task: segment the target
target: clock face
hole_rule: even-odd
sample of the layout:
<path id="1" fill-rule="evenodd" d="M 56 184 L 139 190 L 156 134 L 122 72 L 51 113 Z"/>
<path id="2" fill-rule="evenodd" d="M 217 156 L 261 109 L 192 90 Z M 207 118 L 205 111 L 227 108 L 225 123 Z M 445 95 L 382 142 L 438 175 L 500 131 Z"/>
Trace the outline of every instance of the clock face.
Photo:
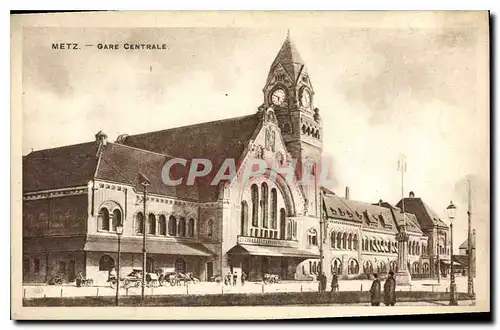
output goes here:
<path id="1" fill-rule="evenodd" d="M 306 89 L 304 89 L 302 93 L 301 101 L 301 105 L 305 107 L 309 107 L 311 99 L 311 97 L 310 92 Z"/>
<path id="2" fill-rule="evenodd" d="M 272 94 L 271 100 L 273 104 L 277 105 L 281 105 L 285 101 L 286 95 L 285 91 L 284 90 L 280 88 L 280 89 L 275 90 Z"/>

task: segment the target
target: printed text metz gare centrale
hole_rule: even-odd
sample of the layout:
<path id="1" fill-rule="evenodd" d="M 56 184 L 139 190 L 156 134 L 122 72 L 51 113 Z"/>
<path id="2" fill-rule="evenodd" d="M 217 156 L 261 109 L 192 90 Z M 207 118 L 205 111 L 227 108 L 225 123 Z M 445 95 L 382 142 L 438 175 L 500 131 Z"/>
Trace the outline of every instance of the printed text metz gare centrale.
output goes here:
<path id="1" fill-rule="evenodd" d="M 168 49 L 166 44 L 153 44 L 143 43 L 137 44 L 127 43 L 121 44 L 103 43 L 99 43 L 95 45 L 89 44 L 84 45 L 87 47 L 95 47 L 100 50 L 117 50 L 121 49 L 130 50 L 166 50 Z M 52 43 L 52 49 L 57 50 L 76 50 L 81 49 L 80 43 Z"/>

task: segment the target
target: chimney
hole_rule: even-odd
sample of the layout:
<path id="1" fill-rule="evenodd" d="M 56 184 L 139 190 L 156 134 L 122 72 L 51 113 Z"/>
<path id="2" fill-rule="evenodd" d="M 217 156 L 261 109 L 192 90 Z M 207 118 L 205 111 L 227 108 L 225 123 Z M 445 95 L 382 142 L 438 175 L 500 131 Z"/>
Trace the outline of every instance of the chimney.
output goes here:
<path id="1" fill-rule="evenodd" d="M 95 139 L 96 137 L 96 142 L 105 146 L 107 143 L 107 136 L 102 130 L 97 133 L 96 132 Z"/>
<path id="2" fill-rule="evenodd" d="M 409 198 L 414 198 L 415 196 L 414 192 L 412 191 L 410 191 L 409 196 Z"/>
<path id="3" fill-rule="evenodd" d="M 349 187 L 347 186 L 346 185 L 345 192 L 345 199 L 349 199 L 350 197 L 349 191 Z"/>

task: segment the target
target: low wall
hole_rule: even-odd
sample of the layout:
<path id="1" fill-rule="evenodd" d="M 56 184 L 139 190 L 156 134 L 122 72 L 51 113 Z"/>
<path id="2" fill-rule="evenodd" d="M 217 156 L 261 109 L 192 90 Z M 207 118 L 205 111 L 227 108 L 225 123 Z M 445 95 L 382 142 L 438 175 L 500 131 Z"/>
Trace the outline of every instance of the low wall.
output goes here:
<path id="1" fill-rule="evenodd" d="M 367 292 L 358 292 L 344 291 L 346 292 L 326 293 L 311 292 L 295 293 L 239 294 L 209 295 L 180 295 L 158 296 L 146 296 L 145 301 L 141 303 L 140 296 L 132 296 L 120 297 L 120 305 L 125 306 L 204 306 L 269 306 L 292 305 L 316 305 L 339 304 L 368 303 L 371 295 Z M 79 297 L 45 298 L 23 299 L 23 306 L 110 306 L 114 305 L 114 297 Z M 427 292 L 419 291 L 413 292 L 404 291 L 395 293 L 397 302 L 427 301 L 445 301 L 449 299 L 449 293 L 443 292 Z M 474 298 L 465 293 L 457 293 L 457 300 L 469 300 Z"/>

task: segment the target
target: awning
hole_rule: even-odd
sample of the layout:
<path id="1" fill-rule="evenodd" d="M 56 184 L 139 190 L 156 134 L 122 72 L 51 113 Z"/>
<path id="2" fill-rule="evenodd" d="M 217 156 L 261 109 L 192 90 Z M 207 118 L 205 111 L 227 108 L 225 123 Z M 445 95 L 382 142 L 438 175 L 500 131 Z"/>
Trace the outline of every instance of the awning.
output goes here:
<path id="1" fill-rule="evenodd" d="M 178 255 L 184 255 L 201 256 L 206 257 L 215 255 L 216 254 L 200 243 L 175 242 L 155 239 L 148 239 L 146 242 L 146 247 L 147 253 L 157 254 Z M 113 239 L 109 237 L 89 237 L 85 245 L 84 251 L 89 251 L 112 252 L 117 251 L 117 239 Z M 142 253 L 142 238 L 133 239 L 129 238 L 126 238 L 121 240 L 121 252 L 128 253 Z"/>
<path id="2" fill-rule="evenodd" d="M 237 255 L 247 255 L 270 256 L 288 257 L 311 258 L 319 258 L 319 254 L 308 251 L 301 250 L 296 248 L 286 247 L 265 246 L 255 245 L 238 244 L 236 245 L 228 251 L 228 254 Z"/>
<path id="3" fill-rule="evenodd" d="M 76 237 L 43 237 L 23 238 L 23 253 L 47 253 L 66 252 L 83 251 L 85 243 L 85 236 L 78 236 Z"/>

